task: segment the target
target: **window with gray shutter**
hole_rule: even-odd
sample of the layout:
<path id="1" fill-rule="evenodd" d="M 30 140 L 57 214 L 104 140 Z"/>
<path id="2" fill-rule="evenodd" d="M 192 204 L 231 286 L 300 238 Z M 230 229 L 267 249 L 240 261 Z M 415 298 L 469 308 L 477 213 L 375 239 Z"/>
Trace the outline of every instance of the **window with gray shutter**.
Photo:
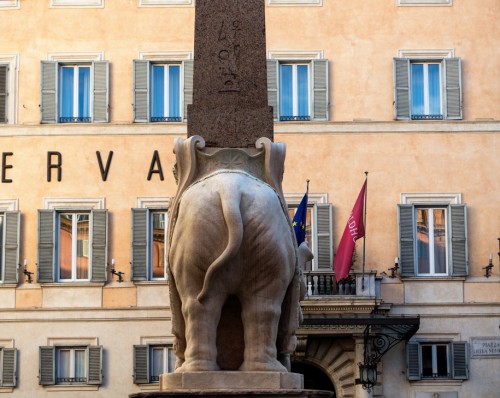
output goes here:
<path id="1" fill-rule="evenodd" d="M 409 380 L 421 380 L 421 366 L 420 349 L 420 345 L 417 343 L 407 343 L 407 376 Z"/>
<path id="2" fill-rule="evenodd" d="M 9 67 L 8 65 L 0 64 L 0 123 L 8 123 L 7 112 L 8 87 L 8 75 Z"/>
<path id="3" fill-rule="evenodd" d="M 54 282 L 55 278 L 55 266 L 54 264 L 55 248 L 56 212 L 53 210 L 38 210 L 38 282 Z"/>
<path id="4" fill-rule="evenodd" d="M 276 122 L 278 119 L 279 101 L 278 88 L 279 64 L 277 60 L 267 60 L 267 74 L 268 96 L 268 105 L 273 107 L 273 117 Z"/>
<path id="5" fill-rule="evenodd" d="M 51 346 L 47 346 L 43 347 L 39 347 L 39 384 L 44 386 L 49 385 L 54 385 L 56 381 L 55 378 L 55 347 Z"/>
<path id="6" fill-rule="evenodd" d="M 108 217 L 107 210 L 92 210 L 91 214 L 92 218 L 92 245 L 91 268 L 91 282 L 106 282 L 107 276 L 106 272 L 107 258 L 107 229 Z"/>
<path id="7" fill-rule="evenodd" d="M 4 213 L 5 221 L 5 226 L 3 248 L 4 272 L 0 274 L 0 280 L 3 273 L 3 283 L 18 283 L 19 246 L 20 230 L 20 212 L 16 211 L 9 211 Z"/>
<path id="8" fill-rule="evenodd" d="M 89 346 L 87 349 L 87 357 L 88 361 L 87 376 L 87 384 L 99 385 L 102 384 L 102 377 L 103 379 L 102 370 L 102 355 L 103 351 L 102 346 Z"/>
<path id="9" fill-rule="evenodd" d="M 415 267 L 414 246 L 415 242 L 414 223 L 414 209 L 413 205 L 400 204 L 398 207 L 399 231 L 399 254 L 400 270 L 401 276 L 411 276 L 415 275 Z"/>
<path id="10" fill-rule="evenodd" d="M 57 90 L 58 84 L 57 80 L 58 72 L 58 63 L 53 61 L 42 61 L 41 64 L 41 123 L 57 123 L 57 115 L 58 101 Z"/>
<path id="11" fill-rule="evenodd" d="M 150 65 L 149 61 L 141 60 L 134 60 L 134 103 L 133 107 L 134 113 L 134 122 L 148 122 L 150 113 L 149 110 L 149 73 Z"/>
<path id="12" fill-rule="evenodd" d="M 468 273 L 468 259 L 467 242 L 466 205 L 450 205 L 451 223 L 451 250 L 452 276 L 466 276 Z"/>
<path id="13" fill-rule="evenodd" d="M 316 227 L 317 250 L 315 254 L 317 259 L 317 266 L 318 270 L 331 270 L 333 262 L 332 247 L 333 246 L 332 239 L 332 209 L 330 204 L 316 204 L 316 219 L 317 229 Z"/>
<path id="14" fill-rule="evenodd" d="M 13 348 L 4 348 L 0 350 L 0 358 L 2 359 L 2 363 L 0 363 L 1 376 L 0 379 L 0 386 L 5 387 L 15 387 L 17 380 L 17 350 Z"/>
<path id="15" fill-rule="evenodd" d="M 147 280 L 148 278 L 148 270 L 147 266 L 148 262 L 148 225 L 149 213 L 148 209 L 132 209 L 132 280 L 136 281 Z"/>
<path id="16" fill-rule="evenodd" d="M 312 118 L 315 120 L 323 120 L 327 121 L 329 117 L 328 114 L 329 103 L 328 92 L 328 82 L 329 84 L 328 73 L 329 73 L 327 60 L 312 60 L 313 78 L 313 114 Z"/>
<path id="17" fill-rule="evenodd" d="M 93 121 L 104 123 L 109 121 L 109 61 L 97 61 L 93 62 L 94 82 L 94 98 Z"/>
<path id="18" fill-rule="evenodd" d="M 453 342 L 452 345 L 453 374 L 453 379 L 466 380 L 469 378 L 468 373 L 468 361 L 467 348 L 468 346 L 466 342 Z"/>
<path id="19" fill-rule="evenodd" d="M 446 106 L 446 119 L 462 119 L 462 99 L 461 76 L 461 58 L 445 58 L 443 61 L 445 71 L 444 76 L 445 76 Z"/>
<path id="20" fill-rule="evenodd" d="M 146 384 L 150 383 L 149 370 L 149 345 L 134 345 L 134 384 Z"/>
<path id="21" fill-rule="evenodd" d="M 194 60 L 187 60 L 182 62 L 183 67 L 184 79 L 184 121 L 187 121 L 188 115 L 188 105 L 192 104 L 193 100 L 193 86 Z"/>
<path id="22" fill-rule="evenodd" d="M 395 92 L 394 95 L 395 119 L 400 120 L 410 120 L 410 60 L 407 58 L 394 58 L 394 88 Z"/>

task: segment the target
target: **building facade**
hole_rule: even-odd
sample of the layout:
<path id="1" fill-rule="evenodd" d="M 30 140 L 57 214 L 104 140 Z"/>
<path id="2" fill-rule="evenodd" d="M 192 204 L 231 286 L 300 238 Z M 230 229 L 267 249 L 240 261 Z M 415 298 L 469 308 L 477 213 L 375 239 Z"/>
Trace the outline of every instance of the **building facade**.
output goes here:
<path id="1" fill-rule="evenodd" d="M 500 279 L 499 275 L 500 195 L 498 184 L 500 141 L 500 2 L 496 0 L 266 0 L 266 15 L 269 104 L 274 107 L 275 141 L 287 143 L 287 157 L 283 187 L 292 215 L 310 179 L 307 238 L 316 257 L 303 271 L 308 293 L 302 303 L 304 323 L 298 331 L 298 345 L 292 369 L 304 373 L 307 387 L 333 390 L 336 397 L 435 398 L 497 397 L 500 387 Z M 169 203 L 175 192 L 173 140 L 186 137 L 187 104 L 191 102 L 194 36 L 194 0 L 0 0 L 0 15 L 4 29 L 0 39 L 0 141 L 1 163 L 0 202 L 0 393 L 17 398 L 64 396 L 78 397 L 123 397 L 133 392 L 158 390 L 158 374 L 174 370 L 165 246 Z M 350 278 L 336 284 L 331 268 L 339 242 L 364 178 L 368 173 L 366 247 L 358 240 Z M 377 383 L 370 391 L 356 383 L 367 349 L 376 357 Z"/>

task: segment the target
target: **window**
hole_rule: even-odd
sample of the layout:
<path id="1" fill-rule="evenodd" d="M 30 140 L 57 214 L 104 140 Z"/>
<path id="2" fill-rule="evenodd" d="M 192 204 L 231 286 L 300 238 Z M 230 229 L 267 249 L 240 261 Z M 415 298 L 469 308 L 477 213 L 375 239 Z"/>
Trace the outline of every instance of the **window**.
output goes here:
<path id="1" fill-rule="evenodd" d="M 106 282 L 107 242 L 107 210 L 91 210 L 76 211 L 39 210 L 38 259 L 39 275 L 38 282 L 76 282 L 81 281 Z"/>
<path id="2" fill-rule="evenodd" d="M 14 348 L 9 348 L 0 346 L 0 387 L 15 387 L 17 382 L 17 350 Z"/>
<path id="3" fill-rule="evenodd" d="M 42 71 L 41 92 L 41 123 L 75 123 L 108 122 L 109 87 L 109 65 L 107 61 L 76 62 L 42 61 L 41 67 Z"/>
<path id="4" fill-rule="evenodd" d="M 466 206 L 462 204 L 434 203 L 417 203 L 410 204 L 401 204 L 398 211 L 399 225 L 399 240 L 400 244 L 399 255 L 401 270 L 401 276 L 467 276 L 467 250 Z"/>
<path id="5" fill-rule="evenodd" d="M 326 194 L 319 194 L 309 193 L 308 208 L 306 222 L 306 240 L 310 249 L 314 254 L 314 258 L 311 263 L 307 263 L 305 271 L 331 271 L 333 261 L 332 238 L 332 210 L 331 206 L 327 201 Z M 285 198 L 287 202 L 289 211 L 290 218 L 292 219 L 303 195 L 285 194 Z"/>
<path id="6" fill-rule="evenodd" d="M 18 280 L 19 249 L 20 227 L 20 213 L 17 211 L 6 211 L 4 212 L 0 212 L 0 284 L 16 284 Z"/>
<path id="7" fill-rule="evenodd" d="M 134 122 L 181 122 L 185 119 L 187 104 L 192 102 L 192 61 L 188 60 L 175 62 L 154 61 L 144 60 L 134 60 Z"/>
<path id="8" fill-rule="evenodd" d="M 268 93 L 269 105 L 273 107 L 275 120 L 288 121 L 328 120 L 328 61 L 323 59 L 287 60 L 283 59 L 270 59 L 267 66 L 268 76 Z"/>
<path id="9" fill-rule="evenodd" d="M 162 373 L 172 373 L 175 369 L 175 365 L 176 357 L 172 345 L 158 344 L 160 345 L 134 345 L 134 384 L 143 384 L 158 383 Z"/>
<path id="10" fill-rule="evenodd" d="M 168 215 L 166 209 L 155 210 L 151 209 L 138 208 L 132 210 L 132 280 L 136 281 L 147 280 L 166 280 L 166 258 Z"/>
<path id="11" fill-rule="evenodd" d="M 455 119 L 462 119 L 461 65 L 461 60 L 457 58 L 433 59 L 429 60 L 424 59 L 394 58 L 395 91 L 395 119 L 428 120 Z"/>
<path id="12" fill-rule="evenodd" d="M 47 386 L 48 385 L 63 384 L 70 385 L 93 384 L 98 385 L 102 383 L 102 346 L 47 346 L 39 348 L 40 352 L 39 384 Z"/>
<path id="13" fill-rule="evenodd" d="M 0 124 L 15 124 L 17 121 L 17 85 L 18 63 L 18 54 L 0 54 Z"/>
<path id="14" fill-rule="evenodd" d="M 468 379 L 468 367 L 467 346 L 467 342 L 433 341 L 420 341 L 407 344 L 407 360 L 408 370 L 407 374 L 409 380 L 430 380 L 453 379 L 465 380 Z"/>

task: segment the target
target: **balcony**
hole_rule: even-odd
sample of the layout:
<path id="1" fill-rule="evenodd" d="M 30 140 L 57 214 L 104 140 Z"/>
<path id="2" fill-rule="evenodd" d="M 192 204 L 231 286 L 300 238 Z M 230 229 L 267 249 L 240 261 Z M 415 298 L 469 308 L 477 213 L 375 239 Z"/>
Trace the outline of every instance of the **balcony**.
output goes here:
<path id="1" fill-rule="evenodd" d="M 305 300 L 343 300 L 356 298 L 371 299 L 380 299 L 381 278 L 376 278 L 376 271 L 366 271 L 364 274 L 360 271 L 351 271 L 349 277 L 337 283 L 333 272 L 315 271 L 304 271 L 303 276 L 306 287 L 306 295 Z"/>

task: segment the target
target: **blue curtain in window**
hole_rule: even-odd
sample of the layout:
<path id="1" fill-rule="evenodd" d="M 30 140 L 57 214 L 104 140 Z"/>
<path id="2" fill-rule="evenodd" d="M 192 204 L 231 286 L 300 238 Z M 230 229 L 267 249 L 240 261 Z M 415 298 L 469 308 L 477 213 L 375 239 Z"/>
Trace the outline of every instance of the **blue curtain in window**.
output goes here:
<path id="1" fill-rule="evenodd" d="M 292 81 L 293 69 L 292 65 L 280 65 L 280 110 L 281 116 L 293 116 L 293 83 Z"/>
<path id="2" fill-rule="evenodd" d="M 169 66 L 169 117 L 180 117 L 180 66 L 176 65 L 174 66 Z"/>
<path id="3" fill-rule="evenodd" d="M 74 99 L 74 68 L 70 67 L 62 67 L 61 70 L 61 117 L 73 117 Z"/>
<path id="4" fill-rule="evenodd" d="M 79 67 L 78 94 L 78 117 L 90 117 L 90 67 Z"/>
<path id="5" fill-rule="evenodd" d="M 156 65 L 152 65 L 152 74 L 151 95 L 152 99 L 151 104 L 151 117 L 164 117 L 164 100 L 165 84 L 164 77 L 165 75 L 164 66 Z"/>
<path id="6" fill-rule="evenodd" d="M 308 69 L 309 69 L 307 65 L 298 65 L 297 70 L 298 104 L 298 116 L 309 116 L 309 87 Z"/>
<path id="7" fill-rule="evenodd" d="M 440 90 L 441 92 L 440 83 L 440 68 L 439 64 L 429 64 L 428 67 L 429 94 L 429 115 L 437 115 L 441 114 L 441 107 Z"/>
<path id="8" fill-rule="evenodd" d="M 412 109 L 412 115 L 425 115 L 424 100 L 424 78 L 423 73 L 424 64 L 411 64 L 411 87 Z"/>

